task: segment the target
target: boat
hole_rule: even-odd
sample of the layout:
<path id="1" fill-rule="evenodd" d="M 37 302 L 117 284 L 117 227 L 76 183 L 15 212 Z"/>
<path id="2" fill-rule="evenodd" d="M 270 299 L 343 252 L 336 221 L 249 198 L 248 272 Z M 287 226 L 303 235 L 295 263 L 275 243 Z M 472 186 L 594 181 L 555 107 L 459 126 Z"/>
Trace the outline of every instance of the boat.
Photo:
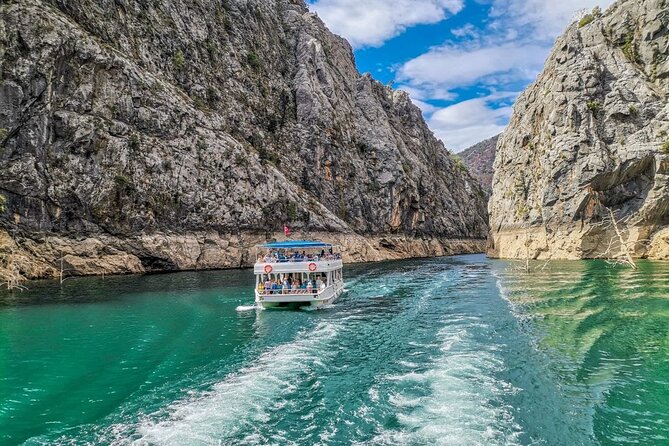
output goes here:
<path id="1" fill-rule="evenodd" d="M 255 282 L 255 299 L 256 307 L 261 308 L 308 306 L 317 308 L 335 302 L 344 291 L 343 264 L 339 247 L 326 242 L 309 240 L 293 240 L 267 243 L 257 246 L 257 261 L 254 266 Z"/>

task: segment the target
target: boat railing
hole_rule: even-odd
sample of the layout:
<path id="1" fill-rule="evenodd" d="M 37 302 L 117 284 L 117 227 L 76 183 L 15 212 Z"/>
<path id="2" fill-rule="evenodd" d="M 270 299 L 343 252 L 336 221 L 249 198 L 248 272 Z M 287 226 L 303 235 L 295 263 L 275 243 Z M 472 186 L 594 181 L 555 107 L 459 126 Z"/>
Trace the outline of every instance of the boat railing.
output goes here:
<path id="1" fill-rule="evenodd" d="M 326 291 L 326 287 L 319 289 L 314 288 L 310 290 L 308 289 L 296 289 L 298 290 L 290 289 L 273 289 L 269 291 L 267 290 L 257 290 L 258 295 L 265 297 L 285 295 L 312 295 L 314 296 Z"/>
<path id="2" fill-rule="evenodd" d="M 259 258 L 258 261 L 260 263 L 294 263 L 328 261 L 341 260 L 341 254 L 332 254 L 334 255 L 318 256 L 312 256 L 284 257 L 279 257 L 267 256 Z"/>

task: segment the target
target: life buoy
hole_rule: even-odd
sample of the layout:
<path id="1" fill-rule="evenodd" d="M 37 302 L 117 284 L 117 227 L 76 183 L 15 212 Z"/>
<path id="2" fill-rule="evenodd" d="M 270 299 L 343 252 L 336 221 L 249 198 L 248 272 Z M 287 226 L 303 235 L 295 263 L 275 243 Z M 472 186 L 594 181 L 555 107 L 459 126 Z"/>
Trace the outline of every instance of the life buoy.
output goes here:
<path id="1" fill-rule="evenodd" d="M 317 267 L 316 263 L 311 262 L 308 266 L 309 271 L 313 272 L 316 271 Z"/>
<path id="2" fill-rule="evenodd" d="M 264 269 L 265 273 L 269 274 L 270 273 L 271 273 L 273 269 L 271 265 L 267 264 L 268 265 L 265 265 Z"/>

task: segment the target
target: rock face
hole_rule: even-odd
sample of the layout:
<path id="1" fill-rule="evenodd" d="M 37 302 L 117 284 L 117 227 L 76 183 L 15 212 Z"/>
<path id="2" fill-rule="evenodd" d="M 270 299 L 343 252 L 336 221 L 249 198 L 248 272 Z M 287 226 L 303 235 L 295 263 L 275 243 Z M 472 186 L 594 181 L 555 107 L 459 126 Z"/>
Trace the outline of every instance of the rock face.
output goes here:
<path id="1" fill-rule="evenodd" d="M 494 163 L 497 143 L 500 135 L 497 135 L 493 137 L 478 143 L 466 149 L 458 154 L 462 159 L 471 173 L 479 182 L 488 196 L 492 194 L 493 165 Z"/>
<path id="2" fill-rule="evenodd" d="M 665 0 L 620 0 L 602 14 L 597 10 L 570 26 L 564 35 L 558 39 L 541 75 L 518 99 L 510 124 L 499 140 L 494 168 L 493 193 L 489 208 L 491 214 L 490 255 L 502 257 L 569 258 L 618 257 L 626 246 L 637 257 L 669 258 L 668 237 L 664 229 L 669 221 L 669 5 Z M 610 219 L 612 211 L 616 224 Z"/>
<path id="3" fill-rule="evenodd" d="M 423 255 L 481 248 L 474 240 L 486 237 L 487 217 L 483 195 L 471 176 L 461 171 L 450 155 L 428 129 L 421 114 L 405 93 L 390 89 L 357 72 L 349 43 L 330 33 L 318 17 L 309 12 L 302 0 L 159 0 L 155 1 L 21 0 L 0 4 L 0 193 L 5 199 L 0 224 L 6 234 L 0 240 L 3 262 L 29 277 L 52 276 L 62 257 L 72 273 L 87 274 L 237 266 L 249 264 L 249 245 L 276 236 L 286 223 L 299 235 L 319 234 L 344 241 L 356 253 L 351 259 Z M 10 257 L 21 259 L 10 266 Z"/>

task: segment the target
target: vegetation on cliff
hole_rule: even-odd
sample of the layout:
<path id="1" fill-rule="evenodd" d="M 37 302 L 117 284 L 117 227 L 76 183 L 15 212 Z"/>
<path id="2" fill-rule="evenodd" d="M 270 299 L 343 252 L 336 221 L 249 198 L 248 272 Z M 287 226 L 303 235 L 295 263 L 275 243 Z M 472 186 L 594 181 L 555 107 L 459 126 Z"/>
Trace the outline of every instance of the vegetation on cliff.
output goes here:
<path id="1" fill-rule="evenodd" d="M 83 274 L 235 266 L 248 263 L 246 245 L 273 235 L 287 223 L 297 231 L 334 233 L 378 240 L 385 235 L 421 241 L 483 238 L 488 230 L 485 202 L 473 177 L 456 166 L 445 147 L 433 135 L 406 93 L 395 91 L 358 72 L 348 42 L 332 34 L 302 1 L 226 0 L 219 2 L 176 0 L 114 2 L 28 0 L 0 4 L 0 102 L 4 105 L 0 114 L 0 188 L 7 199 L 0 225 L 37 266 L 22 273 L 34 277 L 52 272 L 56 260 L 65 257 L 70 269 Z"/>
<path id="2" fill-rule="evenodd" d="M 603 14 L 597 10 L 569 28 L 556 42 L 540 76 L 517 100 L 510 123 L 500 139 L 494 167 L 493 192 L 490 204 L 490 224 L 489 255 L 524 258 L 527 250 L 532 258 L 569 258 L 614 257 L 638 257 L 669 258 L 669 246 L 667 233 L 669 192 L 669 161 L 665 147 L 669 125 L 669 11 L 665 0 L 623 0 L 615 3 Z"/>

